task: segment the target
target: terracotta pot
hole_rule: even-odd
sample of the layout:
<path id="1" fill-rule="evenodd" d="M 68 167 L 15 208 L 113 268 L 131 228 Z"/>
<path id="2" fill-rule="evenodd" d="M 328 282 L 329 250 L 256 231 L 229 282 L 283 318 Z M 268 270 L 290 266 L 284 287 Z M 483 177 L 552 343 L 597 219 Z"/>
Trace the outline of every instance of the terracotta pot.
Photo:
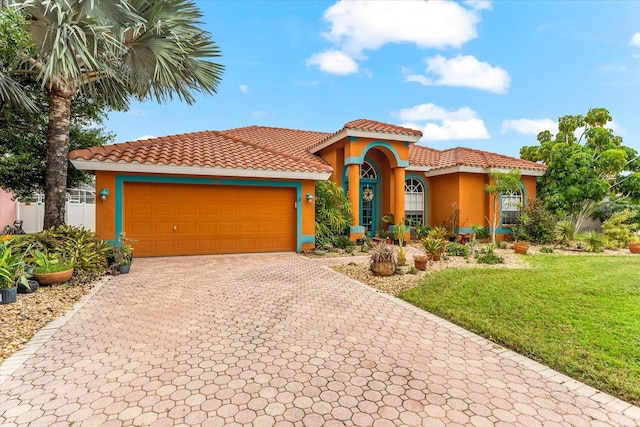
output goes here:
<path id="1" fill-rule="evenodd" d="M 425 271 L 427 267 L 428 259 L 427 257 L 424 257 L 420 258 L 414 258 L 414 264 L 416 268 L 417 269 L 421 271 Z"/>
<path id="2" fill-rule="evenodd" d="M 632 242 L 628 244 L 629 251 L 632 253 L 636 254 L 640 254 L 640 242 Z"/>
<path id="3" fill-rule="evenodd" d="M 369 266 L 372 272 L 374 276 L 390 276 L 394 274 L 395 270 L 395 264 L 392 262 L 381 262 L 377 263 L 373 263 Z"/>
<path id="4" fill-rule="evenodd" d="M 442 254 L 439 250 L 438 252 L 431 254 L 430 255 L 431 260 L 434 261 L 439 261 L 441 258 Z"/>
<path id="5" fill-rule="evenodd" d="M 526 242 L 516 242 L 515 241 L 514 246 L 515 253 L 522 254 L 526 254 L 530 246 L 530 244 Z"/>
<path id="6" fill-rule="evenodd" d="M 35 279 L 39 282 L 40 285 L 45 285 L 57 283 L 63 283 L 68 281 L 71 277 L 73 273 L 73 268 L 67 270 L 53 273 L 38 273 L 34 274 Z"/>

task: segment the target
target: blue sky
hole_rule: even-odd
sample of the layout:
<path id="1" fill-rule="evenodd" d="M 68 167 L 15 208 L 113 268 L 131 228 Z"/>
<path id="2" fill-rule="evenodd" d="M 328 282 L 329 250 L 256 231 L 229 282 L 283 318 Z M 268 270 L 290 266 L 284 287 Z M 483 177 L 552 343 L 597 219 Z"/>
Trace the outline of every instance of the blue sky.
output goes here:
<path id="1" fill-rule="evenodd" d="M 364 118 L 419 128 L 425 134 L 419 143 L 438 149 L 463 146 L 517 156 L 521 146 L 535 144 L 538 131 L 553 130 L 559 116 L 585 113 L 592 107 L 606 107 L 614 117 L 613 130 L 629 145 L 640 151 L 640 1 L 448 1 L 343 2 L 283 1 L 201 1 L 196 1 L 204 14 L 204 26 L 223 52 L 219 62 L 227 67 L 217 95 L 199 96 L 196 105 L 189 106 L 178 101 L 162 105 L 153 102 L 133 103 L 127 113 L 111 113 L 106 128 L 116 134 L 116 142 L 202 130 L 223 130 L 241 126 L 256 125 L 334 132 L 353 119 Z"/>

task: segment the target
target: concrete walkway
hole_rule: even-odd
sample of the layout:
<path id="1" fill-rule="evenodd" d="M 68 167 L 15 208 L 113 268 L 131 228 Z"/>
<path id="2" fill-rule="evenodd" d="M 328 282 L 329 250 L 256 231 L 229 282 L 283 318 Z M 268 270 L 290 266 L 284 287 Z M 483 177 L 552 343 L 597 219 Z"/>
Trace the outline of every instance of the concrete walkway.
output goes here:
<path id="1" fill-rule="evenodd" d="M 218 426 L 250 425 L 257 426 L 401 426 L 410 425 L 445 426 L 461 425 L 484 426 L 639 426 L 640 409 L 593 389 L 398 300 L 335 273 L 316 261 L 288 253 L 272 254 L 143 259 L 135 260 L 131 273 L 110 279 L 72 314 L 40 333 L 23 352 L 17 353 L 0 367 L 0 424 L 4 426 L 166 426 L 189 425 Z"/>

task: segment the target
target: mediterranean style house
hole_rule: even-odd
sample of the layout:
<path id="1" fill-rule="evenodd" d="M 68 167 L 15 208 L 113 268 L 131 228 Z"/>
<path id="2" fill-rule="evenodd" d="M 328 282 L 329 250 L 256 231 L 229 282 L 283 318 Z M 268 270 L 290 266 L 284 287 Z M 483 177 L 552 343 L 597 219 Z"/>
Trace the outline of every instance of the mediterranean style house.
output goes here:
<path id="1" fill-rule="evenodd" d="M 117 240 L 122 233 L 135 240 L 135 256 L 153 256 L 307 250 L 315 246 L 315 182 L 331 179 L 344 189 L 352 205 L 354 216 L 349 230 L 352 240 L 380 231 L 383 216 L 391 212 L 398 223 L 403 217 L 430 226 L 449 222 L 455 208 L 458 218 L 454 232 L 470 232 L 473 224 L 488 226 L 492 205 L 484 190 L 491 170 L 519 169 L 522 174 L 520 192 L 502 195 L 501 216 L 506 223 L 518 207 L 536 195 L 535 179 L 545 173 L 544 165 L 494 153 L 464 148 L 439 150 L 416 144 L 422 135 L 421 131 L 359 118 L 334 133 L 256 126 L 219 131 L 204 131 L 102 146 L 70 152 L 70 160 L 77 169 L 94 173 L 96 177 L 96 193 L 101 196 L 96 206 L 96 231 L 102 239 Z M 497 234 L 509 233 L 508 224 L 501 224 Z"/>

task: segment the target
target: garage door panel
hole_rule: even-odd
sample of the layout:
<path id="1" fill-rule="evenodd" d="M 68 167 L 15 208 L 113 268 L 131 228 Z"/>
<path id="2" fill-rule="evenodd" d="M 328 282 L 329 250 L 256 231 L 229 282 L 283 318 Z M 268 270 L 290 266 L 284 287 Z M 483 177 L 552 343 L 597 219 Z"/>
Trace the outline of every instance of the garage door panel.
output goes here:
<path id="1" fill-rule="evenodd" d="M 152 209 L 152 210 L 151 214 L 157 216 L 165 215 L 169 216 L 173 216 L 174 214 L 174 206 L 173 204 L 165 203 L 156 203 L 155 205 L 151 205 Z"/>
<path id="2" fill-rule="evenodd" d="M 296 192 L 294 188 L 169 184 L 136 183 L 124 183 L 124 215 L 123 228 L 130 237 L 139 240 L 134 244 L 137 256 L 149 256 L 246 252 L 285 251 L 296 250 L 296 211 L 294 207 Z"/>

